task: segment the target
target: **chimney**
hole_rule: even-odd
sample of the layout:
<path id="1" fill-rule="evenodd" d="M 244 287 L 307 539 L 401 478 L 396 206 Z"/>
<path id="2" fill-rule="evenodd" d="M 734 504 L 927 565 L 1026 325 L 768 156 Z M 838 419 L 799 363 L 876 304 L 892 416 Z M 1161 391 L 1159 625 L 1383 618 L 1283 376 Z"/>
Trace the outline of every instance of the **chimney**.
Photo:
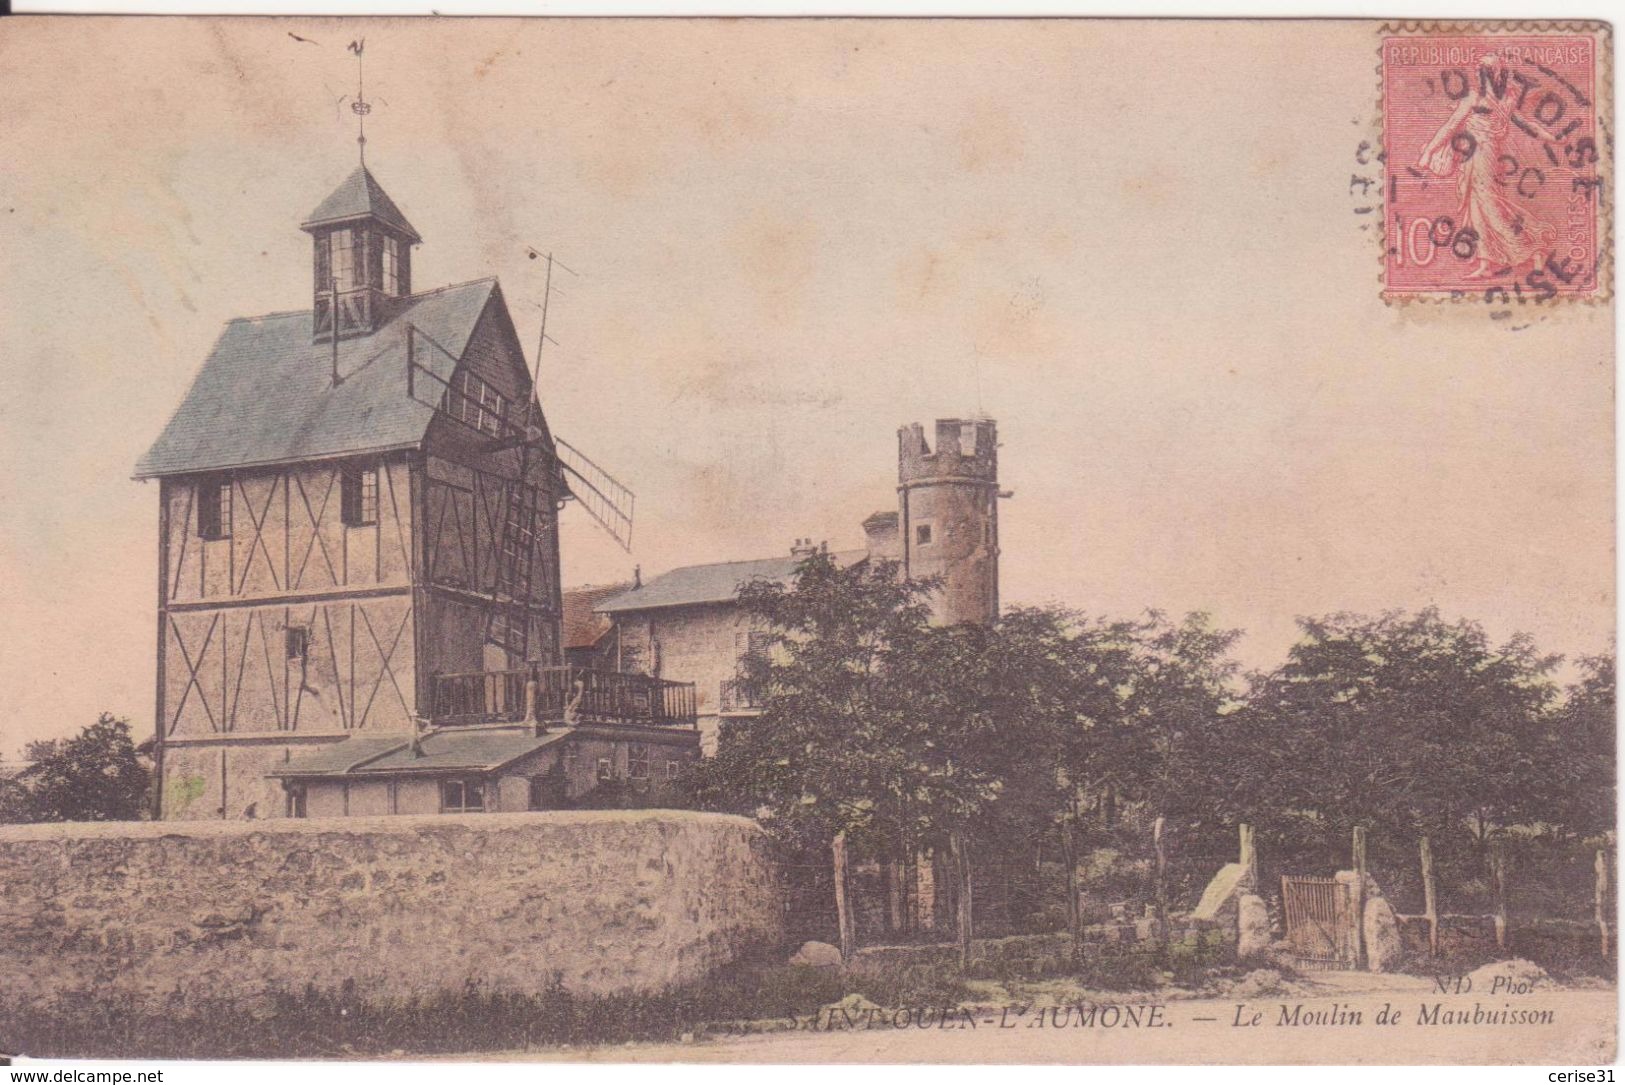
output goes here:
<path id="1" fill-rule="evenodd" d="M 899 534 L 899 513 L 895 511 L 881 511 L 873 514 L 863 521 L 862 526 L 865 533 L 868 555 L 871 560 L 886 560 L 897 561 L 901 559 L 901 550 Z"/>

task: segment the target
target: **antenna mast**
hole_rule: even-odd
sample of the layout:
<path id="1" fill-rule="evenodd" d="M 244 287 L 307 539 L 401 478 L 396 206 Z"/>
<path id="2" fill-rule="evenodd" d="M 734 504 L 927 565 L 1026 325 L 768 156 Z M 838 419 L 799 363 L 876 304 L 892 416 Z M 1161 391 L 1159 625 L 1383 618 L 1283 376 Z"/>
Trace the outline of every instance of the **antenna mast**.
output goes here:
<path id="1" fill-rule="evenodd" d="M 538 351 L 534 370 L 530 376 L 533 390 L 537 387 L 540 375 L 542 353 L 545 345 L 550 342 L 557 346 L 557 341 L 547 334 L 547 323 L 551 297 L 556 293 L 563 294 L 552 286 L 553 270 L 555 266 L 573 276 L 580 274 L 555 258 L 551 251 L 543 253 L 533 247 L 527 246 L 527 254 L 531 260 L 545 259 L 546 263 L 543 300 L 540 306 L 542 313 L 538 344 Z"/>

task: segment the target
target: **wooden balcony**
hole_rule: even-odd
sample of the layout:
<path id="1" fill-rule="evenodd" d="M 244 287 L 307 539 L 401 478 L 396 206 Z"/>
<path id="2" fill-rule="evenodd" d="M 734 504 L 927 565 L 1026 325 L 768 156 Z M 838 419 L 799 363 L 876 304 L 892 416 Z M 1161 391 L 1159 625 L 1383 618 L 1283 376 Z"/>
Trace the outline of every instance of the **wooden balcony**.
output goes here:
<path id="1" fill-rule="evenodd" d="M 545 723 L 581 724 L 594 723 L 657 727 L 697 727 L 697 697 L 694 683 L 667 681 L 641 675 L 565 666 L 522 670 L 440 674 L 432 677 L 432 723 L 443 726 L 535 720 Z"/>

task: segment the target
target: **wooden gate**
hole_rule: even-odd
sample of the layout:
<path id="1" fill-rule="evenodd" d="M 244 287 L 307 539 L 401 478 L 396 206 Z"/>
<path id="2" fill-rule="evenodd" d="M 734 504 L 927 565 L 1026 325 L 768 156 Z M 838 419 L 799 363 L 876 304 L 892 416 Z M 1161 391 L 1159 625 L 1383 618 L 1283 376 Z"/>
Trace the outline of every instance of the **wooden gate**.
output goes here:
<path id="1" fill-rule="evenodd" d="M 1294 958 L 1306 969 L 1346 970 L 1355 968 L 1357 951 L 1351 885 L 1331 877 L 1294 876 L 1282 875 L 1282 899 L 1287 940 Z"/>

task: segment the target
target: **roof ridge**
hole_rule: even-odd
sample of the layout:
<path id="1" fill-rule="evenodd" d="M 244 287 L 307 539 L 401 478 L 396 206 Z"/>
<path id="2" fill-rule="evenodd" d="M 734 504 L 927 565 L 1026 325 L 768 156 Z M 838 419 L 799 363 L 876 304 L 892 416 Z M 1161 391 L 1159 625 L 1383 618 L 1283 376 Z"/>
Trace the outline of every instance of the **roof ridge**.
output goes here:
<path id="1" fill-rule="evenodd" d="M 455 283 L 451 283 L 406 295 L 399 300 L 410 302 L 436 295 L 452 290 L 478 285 L 487 282 L 498 283 L 498 276 L 490 275 Z M 312 314 L 313 309 L 278 310 L 259 314 L 235 316 L 227 319 L 225 324 L 240 323 L 248 323 L 277 318 L 308 316 Z"/>

